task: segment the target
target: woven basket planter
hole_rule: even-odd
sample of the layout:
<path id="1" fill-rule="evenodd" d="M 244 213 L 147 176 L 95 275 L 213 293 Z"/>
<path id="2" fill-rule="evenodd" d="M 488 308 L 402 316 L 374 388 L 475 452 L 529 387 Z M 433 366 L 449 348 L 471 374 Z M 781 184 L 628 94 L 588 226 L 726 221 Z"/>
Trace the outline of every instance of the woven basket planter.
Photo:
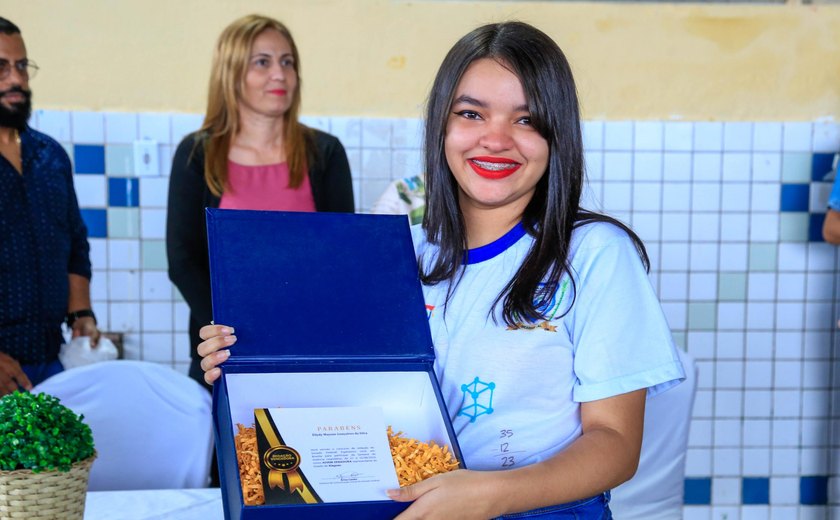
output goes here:
<path id="1" fill-rule="evenodd" d="M 90 468 L 96 456 L 95 452 L 91 457 L 73 464 L 69 472 L 49 471 L 36 473 L 30 470 L 0 471 L 0 518 L 5 519 L 70 520 L 83 518 Z"/>

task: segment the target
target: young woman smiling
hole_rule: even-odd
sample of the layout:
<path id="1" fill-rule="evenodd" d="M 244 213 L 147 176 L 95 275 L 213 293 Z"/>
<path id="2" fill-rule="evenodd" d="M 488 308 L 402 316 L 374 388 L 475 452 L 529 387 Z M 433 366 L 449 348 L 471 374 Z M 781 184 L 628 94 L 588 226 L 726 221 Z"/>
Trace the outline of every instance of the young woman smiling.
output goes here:
<path id="1" fill-rule="evenodd" d="M 647 258 L 641 240 L 619 221 L 579 207 L 584 175 L 583 154 L 577 95 L 568 62 L 559 47 L 544 33 L 525 23 L 509 22 L 480 27 L 463 37 L 448 53 L 435 79 L 426 111 L 425 161 L 427 205 L 423 223 L 413 229 L 425 299 L 434 309 L 429 320 L 436 356 L 436 373 L 468 470 L 458 470 L 388 493 L 393 500 L 414 502 L 397 518 L 462 519 L 511 518 L 568 519 L 610 519 L 609 490 L 632 476 L 638 464 L 646 395 L 667 390 L 685 377 L 660 306 L 647 277 Z M 236 338 L 228 326 L 208 324 L 200 332 L 205 340 L 198 348 L 207 382 L 214 381 Z M 492 408 L 480 406 L 478 388 L 492 392 Z"/>

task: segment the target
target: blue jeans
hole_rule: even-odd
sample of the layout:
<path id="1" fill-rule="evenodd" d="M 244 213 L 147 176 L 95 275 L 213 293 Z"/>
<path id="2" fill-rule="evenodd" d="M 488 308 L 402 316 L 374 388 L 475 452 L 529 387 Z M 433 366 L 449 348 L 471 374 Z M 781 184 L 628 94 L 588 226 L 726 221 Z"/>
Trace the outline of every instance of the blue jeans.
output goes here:
<path id="1" fill-rule="evenodd" d="M 59 360 L 55 360 L 55 361 L 37 364 L 21 365 L 22 369 L 29 379 L 33 386 L 38 384 L 50 377 L 64 371 L 64 367 Z"/>
<path id="2" fill-rule="evenodd" d="M 547 520 L 612 520 L 612 515 L 609 507 L 610 493 L 606 492 L 594 497 L 519 513 L 508 514 L 497 518 L 496 520 L 530 519 Z"/>

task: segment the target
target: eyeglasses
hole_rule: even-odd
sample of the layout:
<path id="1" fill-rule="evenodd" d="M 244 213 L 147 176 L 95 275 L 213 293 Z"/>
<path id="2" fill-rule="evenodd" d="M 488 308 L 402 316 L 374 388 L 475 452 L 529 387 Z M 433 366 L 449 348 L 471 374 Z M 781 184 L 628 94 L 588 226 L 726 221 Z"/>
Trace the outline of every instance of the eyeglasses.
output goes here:
<path id="1" fill-rule="evenodd" d="M 37 74 L 39 68 L 32 60 L 25 59 L 14 62 L 14 64 L 5 59 L 0 59 L 0 80 L 4 80 L 10 76 L 12 67 L 23 77 L 30 79 L 34 78 Z"/>

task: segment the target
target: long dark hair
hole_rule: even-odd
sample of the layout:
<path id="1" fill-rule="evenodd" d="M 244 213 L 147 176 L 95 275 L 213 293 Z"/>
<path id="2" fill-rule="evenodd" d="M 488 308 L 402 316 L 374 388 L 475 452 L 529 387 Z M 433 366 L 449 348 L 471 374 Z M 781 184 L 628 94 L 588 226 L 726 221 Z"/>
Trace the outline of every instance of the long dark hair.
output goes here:
<path id="1" fill-rule="evenodd" d="M 625 230 L 634 242 L 645 267 L 649 270 L 649 261 L 643 243 L 627 226 L 608 216 L 581 209 L 580 203 L 584 174 L 583 149 L 578 98 L 570 66 L 559 46 L 547 34 L 523 22 L 504 22 L 479 27 L 460 39 L 445 57 L 436 77 L 427 103 L 425 137 L 425 160 L 427 204 L 422 226 L 429 242 L 439 246 L 440 252 L 428 266 L 421 262 L 420 276 L 425 285 L 450 281 L 450 294 L 457 282 L 467 248 L 464 218 L 458 202 L 458 186 L 446 160 L 444 145 L 447 124 L 457 86 L 469 65 L 477 60 L 487 58 L 500 62 L 520 79 L 527 101 L 532 125 L 550 146 L 548 166 L 522 216 L 522 223 L 529 234 L 534 237 L 534 244 L 516 273 L 499 294 L 493 307 L 503 300 L 503 317 L 506 324 L 513 325 L 519 321 L 545 319 L 543 312 L 564 274 L 572 275 L 568 254 L 574 228 L 595 221 L 611 223 Z"/>

